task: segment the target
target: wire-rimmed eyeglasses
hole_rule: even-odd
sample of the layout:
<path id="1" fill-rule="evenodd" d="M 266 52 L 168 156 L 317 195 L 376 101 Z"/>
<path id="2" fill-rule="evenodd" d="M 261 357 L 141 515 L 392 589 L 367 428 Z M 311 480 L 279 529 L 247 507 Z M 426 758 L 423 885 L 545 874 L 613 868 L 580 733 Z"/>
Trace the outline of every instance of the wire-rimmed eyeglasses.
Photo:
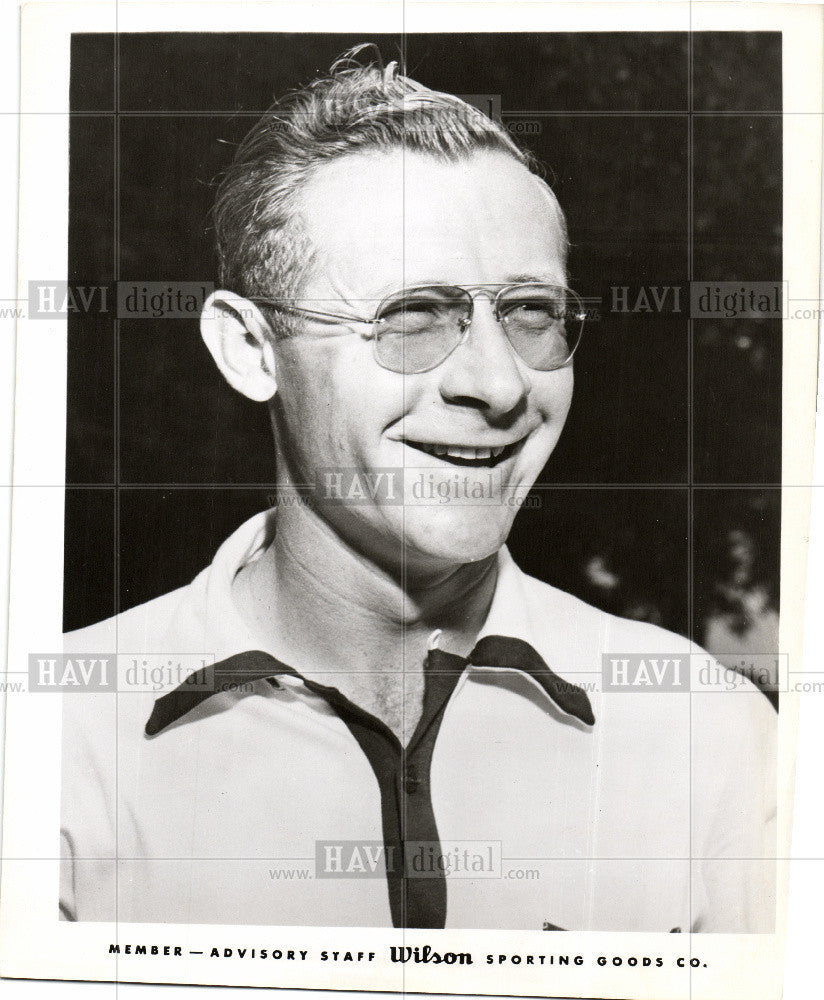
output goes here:
<path id="1" fill-rule="evenodd" d="M 472 322 L 475 297 L 484 296 L 492 303 L 495 318 L 499 322 L 516 354 L 531 368 L 542 371 L 557 370 L 569 363 L 580 341 L 585 315 L 584 305 L 576 293 L 563 286 L 537 282 L 464 286 L 433 284 L 406 288 L 381 300 L 373 316 L 363 317 L 309 308 L 298 304 L 299 300 L 276 300 L 254 296 L 252 300 L 286 312 L 336 324 L 364 324 L 371 328 L 363 336 L 374 341 L 374 356 L 379 365 L 395 373 L 414 374 L 430 371 L 445 361 L 466 338 Z"/>

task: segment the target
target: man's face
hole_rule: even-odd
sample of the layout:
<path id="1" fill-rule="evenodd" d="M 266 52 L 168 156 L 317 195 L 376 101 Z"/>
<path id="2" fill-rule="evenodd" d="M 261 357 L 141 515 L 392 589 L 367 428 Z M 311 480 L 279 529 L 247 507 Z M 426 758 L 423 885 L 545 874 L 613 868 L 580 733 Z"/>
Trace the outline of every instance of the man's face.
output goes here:
<path id="1" fill-rule="evenodd" d="M 544 466 L 560 435 L 571 401 L 573 378 L 571 365 L 549 373 L 530 369 L 513 351 L 487 297 L 476 298 L 469 335 L 442 364 L 425 373 L 406 375 L 385 370 L 375 361 L 368 325 L 332 325 L 304 319 L 296 336 L 280 340 L 276 348 L 278 385 L 277 434 L 297 483 L 315 483 L 316 469 L 341 468 L 361 483 L 379 483 L 375 498 L 321 507 L 321 513 L 341 536 L 381 564 L 425 572 L 485 558 L 504 544 L 521 501 Z M 506 154 L 484 151 L 455 163 L 401 150 L 380 153 L 355 153 L 321 166 L 302 192 L 301 209 L 317 258 L 302 294 L 305 306 L 370 318 L 382 298 L 407 286 L 425 284 L 500 284 L 533 279 L 565 285 L 561 228 L 549 197 L 528 170 Z M 378 475 L 388 469 L 402 470 L 407 502 L 391 502 Z M 503 456 L 473 458 L 476 449 L 504 447 Z M 453 454 L 456 448 L 469 449 L 462 458 Z M 483 497 L 462 495 L 481 488 Z M 454 456 L 434 454 L 448 448 Z"/>

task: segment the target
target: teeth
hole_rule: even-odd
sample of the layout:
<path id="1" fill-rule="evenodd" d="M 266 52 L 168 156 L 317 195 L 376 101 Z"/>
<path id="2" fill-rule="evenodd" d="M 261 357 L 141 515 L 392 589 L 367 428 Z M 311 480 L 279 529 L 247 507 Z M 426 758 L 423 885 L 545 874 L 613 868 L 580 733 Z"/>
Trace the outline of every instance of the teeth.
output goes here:
<path id="1" fill-rule="evenodd" d="M 440 457 L 444 456 L 466 460 L 485 460 L 499 457 L 507 446 L 493 447 L 481 447 L 477 448 L 457 446 L 451 446 L 420 442 L 416 445 L 427 453 Z"/>
<path id="2" fill-rule="evenodd" d="M 491 449 L 487 448 L 476 448 L 451 446 L 446 450 L 446 454 L 450 457 L 468 460 L 481 460 L 491 458 Z"/>

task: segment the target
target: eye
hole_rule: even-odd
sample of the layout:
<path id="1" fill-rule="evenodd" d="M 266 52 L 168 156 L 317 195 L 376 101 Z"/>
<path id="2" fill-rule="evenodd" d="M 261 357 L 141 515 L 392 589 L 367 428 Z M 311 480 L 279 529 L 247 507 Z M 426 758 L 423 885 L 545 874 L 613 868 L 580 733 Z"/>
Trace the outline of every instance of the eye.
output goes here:
<path id="1" fill-rule="evenodd" d="M 399 333 L 412 334 L 440 328 L 456 322 L 466 310 L 465 297 L 452 295 L 445 290 L 427 288 L 405 292 L 385 303 L 378 315 L 384 333 Z"/>
<path id="2" fill-rule="evenodd" d="M 423 297 L 410 297 L 389 304 L 382 312 L 382 316 L 429 314 L 434 314 L 442 304 L 429 298 Z"/>
<path id="3" fill-rule="evenodd" d="M 439 307 L 436 303 L 420 299 L 416 299 L 393 303 L 382 310 L 379 316 L 386 333 L 415 333 L 429 328 L 438 321 Z"/>
<path id="4" fill-rule="evenodd" d="M 563 303 L 554 297 L 544 296 L 521 296 L 513 299 L 508 299 L 501 303 L 500 310 L 501 317 L 506 319 L 509 323 L 513 323 L 526 329 L 544 330 L 557 326 L 563 322 Z"/>

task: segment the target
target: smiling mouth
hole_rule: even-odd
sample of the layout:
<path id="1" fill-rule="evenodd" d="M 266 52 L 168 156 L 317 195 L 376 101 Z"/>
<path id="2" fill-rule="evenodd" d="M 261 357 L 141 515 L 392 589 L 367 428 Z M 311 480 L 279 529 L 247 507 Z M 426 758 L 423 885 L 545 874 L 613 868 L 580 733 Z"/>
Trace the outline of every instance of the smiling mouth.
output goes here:
<path id="1" fill-rule="evenodd" d="M 525 437 L 515 442 L 504 446 L 492 447 L 473 447 L 421 442 L 405 439 L 404 443 L 408 446 L 453 465 L 467 467 L 488 468 L 497 466 L 513 455 L 521 446 Z"/>

